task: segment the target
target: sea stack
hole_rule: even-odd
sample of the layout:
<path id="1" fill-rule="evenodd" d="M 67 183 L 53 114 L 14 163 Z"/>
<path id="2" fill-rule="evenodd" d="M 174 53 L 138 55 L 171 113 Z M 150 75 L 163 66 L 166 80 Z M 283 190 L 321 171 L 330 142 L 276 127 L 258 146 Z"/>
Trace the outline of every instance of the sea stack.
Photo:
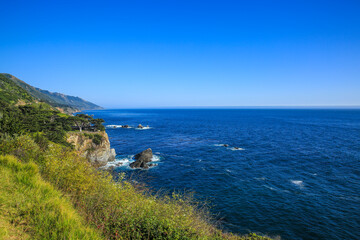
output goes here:
<path id="1" fill-rule="evenodd" d="M 130 164 L 130 167 L 133 168 L 139 168 L 148 169 L 149 167 L 148 163 L 152 161 L 153 153 L 151 148 L 149 148 L 135 155 L 134 158 L 136 161 Z"/>

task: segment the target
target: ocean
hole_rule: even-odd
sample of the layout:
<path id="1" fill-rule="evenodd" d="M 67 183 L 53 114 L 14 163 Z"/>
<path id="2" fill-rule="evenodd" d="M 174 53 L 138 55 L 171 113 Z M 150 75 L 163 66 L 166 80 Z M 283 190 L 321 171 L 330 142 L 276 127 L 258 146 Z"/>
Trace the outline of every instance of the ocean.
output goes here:
<path id="1" fill-rule="evenodd" d="M 243 234 L 251 232 L 279 236 L 283 239 L 360 239 L 360 110 L 320 109 L 138 109 L 126 110 L 101 110 L 84 112 L 104 119 L 111 145 L 117 152 L 116 162 L 123 164 L 113 171 L 139 174 L 149 187 L 156 191 L 192 191 L 196 199 L 209 203 L 211 213 L 221 222 L 222 229 L 236 233 Z M 133 170 L 128 167 L 133 155 L 151 147 L 155 155 L 154 160 L 158 165 L 147 170 Z M 139 124 L 150 127 L 142 130 L 135 128 Z M 128 125 L 133 128 L 120 128 L 120 125 Z"/>

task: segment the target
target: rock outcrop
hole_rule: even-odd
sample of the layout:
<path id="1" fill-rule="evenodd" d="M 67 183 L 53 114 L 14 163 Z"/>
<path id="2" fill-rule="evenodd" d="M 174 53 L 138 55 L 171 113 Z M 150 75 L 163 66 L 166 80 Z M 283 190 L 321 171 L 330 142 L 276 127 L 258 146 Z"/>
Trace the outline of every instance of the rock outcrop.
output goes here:
<path id="1" fill-rule="evenodd" d="M 134 156 L 134 158 L 136 161 L 130 164 L 130 167 L 133 168 L 139 168 L 148 169 L 149 167 L 148 163 L 152 161 L 153 155 L 152 150 L 153 149 L 149 148 L 139 153 Z"/>
<path id="2" fill-rule="evenodd" d="M 100 132 L 74 132 L 68 133 L 67 142 L 72 143 L 81 156 L 85 157 L 92 163 L 98 166 L 102 166 L 106 165 L 110 161 L 114 161 L 116 156 L 115 149 L 110 148 L 110 144 L 108 136 L 105 131 Z M 99 140 L 95 141 L 95 139 L 101 138 L 100 142 Z"/>

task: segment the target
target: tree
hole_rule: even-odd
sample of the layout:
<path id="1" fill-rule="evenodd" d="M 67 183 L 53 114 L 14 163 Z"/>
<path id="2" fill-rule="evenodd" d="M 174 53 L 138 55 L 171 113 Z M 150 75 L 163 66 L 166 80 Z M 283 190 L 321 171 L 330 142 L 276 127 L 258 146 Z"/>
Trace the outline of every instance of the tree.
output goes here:
<path id="1" fill-rule="evenodd" d="M 85 128 L 90 127 L 90 122 L 93 118 L 91 116 L 84 114 L 78 114 L 78 115 L 68 118 L 79 128 L 80 132 Z"/>
<path id="2" fill-rule="evenodd" d="M 105 130 L 105 127 L 101 124 L 104 123 L 104 120 L 99 118 L 97 119 L 93 119 L 91 120 L 91 124 L 93 124 L 94 128 L 98 130 L 103 131 Z"/>

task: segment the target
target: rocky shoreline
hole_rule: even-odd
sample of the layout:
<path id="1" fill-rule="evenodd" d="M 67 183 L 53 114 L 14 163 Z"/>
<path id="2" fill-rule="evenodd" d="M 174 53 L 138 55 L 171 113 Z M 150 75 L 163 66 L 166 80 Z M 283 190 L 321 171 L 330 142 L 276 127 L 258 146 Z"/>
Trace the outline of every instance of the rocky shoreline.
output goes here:
<path id="1" fill-rule="evenodd" d="M 108 135 L 107 135 L 106 131 L 93 132 L 87 131 L 80 132 L 69 132 L 67 135 L 67 142 L 68 142 L 74 145 L 76 151 L 78 151 L 80 156 L 87 158 L 92 164 L 98 167 L 102 167 L 106 166 L 110 162 L 114 162 L 116 155 L 115 149 L 111 147 Z M 134 156 L 134 160 L 129 166 L 134 169 L 148 169 L 159 164 L 153 163 L 153 153 L 151 148 L 149 148 L 137 154 Z M 97 142 L 93 140 L 95 135 L 100 135 L 102 139 L 100 143 L 95 143 Z M 128 125 L 110 125 L 110 128 L 115 128 L 115 126 L 120 126 L 120 128 L 133 128 Z M 149 126 L 144 126 L 138 123 L 137 129 L 149 129 Z M 108 168 L 111 169 L 122 165 L 122 163 L 118 163 Z"/>

